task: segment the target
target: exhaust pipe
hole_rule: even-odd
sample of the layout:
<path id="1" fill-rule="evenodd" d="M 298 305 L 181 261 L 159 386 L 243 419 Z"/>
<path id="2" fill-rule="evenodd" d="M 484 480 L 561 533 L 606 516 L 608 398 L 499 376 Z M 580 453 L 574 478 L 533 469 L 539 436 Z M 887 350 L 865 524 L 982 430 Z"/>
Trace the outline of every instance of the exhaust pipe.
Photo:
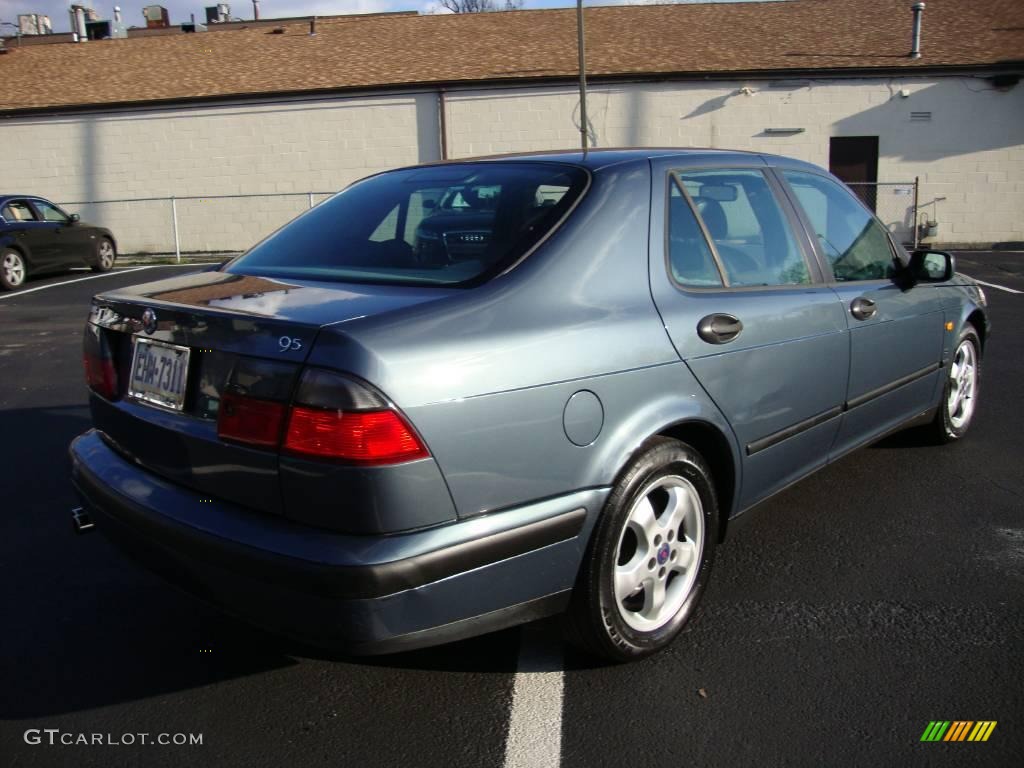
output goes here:
<path id="1" fill-rule="evenodd" d="M 81 507 L 77 507 L 72 509 L 71 513 L 73 526 L 76 534 L 83 534 L 92 531 L 95 525 L 87 511 Z"/>

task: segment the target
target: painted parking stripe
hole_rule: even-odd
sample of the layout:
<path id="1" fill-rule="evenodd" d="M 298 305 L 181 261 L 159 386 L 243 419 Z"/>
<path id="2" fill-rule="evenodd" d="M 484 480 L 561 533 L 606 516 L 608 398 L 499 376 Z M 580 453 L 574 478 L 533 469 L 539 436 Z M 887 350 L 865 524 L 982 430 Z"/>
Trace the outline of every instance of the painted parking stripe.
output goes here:
<path id="1" fill-rule="evenodd" d="M 1024 294 L 1024 290 L 1020 290 L 997 284 L 987 282 L 976 278 L 972 278 L 974 281 L 983 286 L 1003 291 L 1013 294 Z"/>
<path id="2" fill-rule="evenodd" d="M 561 646 L 545 631 L 543 625 L 531 624 L 521 628 L 520 653 L 514 683 L 508 733 L 505 748 L 504 768 L 556 768 L 560 765 L 564 676 Z"/>
<path id="3" fill-rule="evenodd" d="M 142 266 L 126 269 L 114 270 L 104 273 L 96 274 L 85 277 L 53 283 L 8 293 L 0 294 L 0 300 L 13 298 L 30 293 L 77 283 L 83 281 L 102 278 L 152 268 L 149 266 Z"/>
<path id="4" fill-rule="evenodd" d="M 144 265 L 128 268 L 118 268 L 102 274 L 93 274 L 85 277 L 57 282 L 35 287 L 7 293 L 0 295 L 0 300 L 14 298 L 29 293 L 72 284 L 79 282 L 148 269 L 167 267 L 200 267 L 213 265 L 220 262 L 203 262 L 201 263 Z"/>

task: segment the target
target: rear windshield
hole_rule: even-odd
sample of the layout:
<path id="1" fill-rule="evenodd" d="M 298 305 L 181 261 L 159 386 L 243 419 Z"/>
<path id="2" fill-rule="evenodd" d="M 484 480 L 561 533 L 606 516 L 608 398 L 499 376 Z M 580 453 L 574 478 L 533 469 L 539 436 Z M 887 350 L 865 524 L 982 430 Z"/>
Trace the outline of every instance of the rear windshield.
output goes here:
<path id="1" fill-rule="evenodd" d="M 545 163 L 486 162 L 445 165 L 388 172 L 363 180 L 297 218 L 229 265 L 226 271 L 251 275 L 395 284 L 468 285 L 482 282 L 513 264 L 558 224 L 587 185 L 587 173 L 581 168 Z"/>

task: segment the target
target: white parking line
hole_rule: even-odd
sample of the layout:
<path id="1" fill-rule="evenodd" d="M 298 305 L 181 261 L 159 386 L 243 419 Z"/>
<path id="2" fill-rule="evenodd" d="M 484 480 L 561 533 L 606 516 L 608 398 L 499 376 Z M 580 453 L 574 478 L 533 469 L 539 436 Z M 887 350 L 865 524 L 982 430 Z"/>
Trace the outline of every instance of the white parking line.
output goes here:
<path id="1" fill-rule="evenodd" d="M 514 682 L 508 733 L 505 748 L 504 768 L 556 768 L 560 765 L 563 693 L 563 660 L 560 646 L 552 644 L 551 637 L 535 624 L 522 627 L 519 662 Z"/>
<path id="2" fill-rule="evenodd" d="M 984 281 L 976 278 L 971 278 L 976 282 L 981 285 L 1013 294 L 1024 294 L 1024 291 Z"/>
<path id="3" fill-rule="evenodd" d="M 44 291 L 48 288 L 58 288 L 61 286 L 69 286 L 73 283 L 82 283 L 88 280 L 97 280 L 100 278 L 109 278 L 113 274 L 124 274 L 127 272 L 136 272 L 140 269 L 152 269 L 159 264 L 155 264 L 152 266 L 134 266 L 129 269 L 113 269 L 108 272 L 104 272 L 100 274 L 91 274 L 86 278 L 79 278 L 75 280 L 68 280 L 57 283 L 49 283 L 44 286 L 38 286 L 35 288 L 28 288 L 23 291 L 17 291 L 3 294 L 0 299 L 12 299 L 18 296 L 23 296 L 28 293 L 34 293 L 37 291 Z"/>

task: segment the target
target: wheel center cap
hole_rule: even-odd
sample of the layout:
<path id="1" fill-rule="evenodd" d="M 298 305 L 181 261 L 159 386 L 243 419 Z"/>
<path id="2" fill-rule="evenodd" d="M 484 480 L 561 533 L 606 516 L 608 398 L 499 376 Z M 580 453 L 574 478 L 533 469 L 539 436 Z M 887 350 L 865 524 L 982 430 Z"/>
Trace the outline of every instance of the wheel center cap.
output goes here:
<path id="1" fill-rule="evenodd" d="M 659 565 L 664 565 L 668 561 L 670 554 L 670 549 L 669 544 L 665 543 L 658 549 L 656 557 Z"/>

